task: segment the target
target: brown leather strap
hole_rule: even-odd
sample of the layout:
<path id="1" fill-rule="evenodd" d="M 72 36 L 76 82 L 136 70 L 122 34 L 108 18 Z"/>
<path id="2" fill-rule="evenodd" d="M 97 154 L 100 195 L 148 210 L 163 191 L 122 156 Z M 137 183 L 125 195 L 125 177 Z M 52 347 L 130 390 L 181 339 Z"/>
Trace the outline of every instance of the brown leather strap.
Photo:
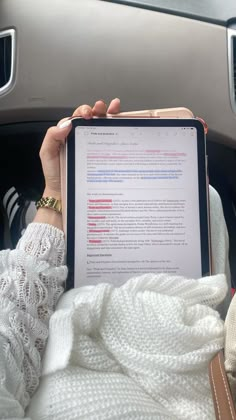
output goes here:
<path id="1" fill-rule="evenodd" d="M 217 420 L 236 420 L 236 414 L 234 405 L 228 381 L 226 373 L 224 366 L 224 358 L 222 350 L 214 357 L 210 363 L 209 368 L 209 373 L 210 381 L 212 392 L 216 417 Z"/>

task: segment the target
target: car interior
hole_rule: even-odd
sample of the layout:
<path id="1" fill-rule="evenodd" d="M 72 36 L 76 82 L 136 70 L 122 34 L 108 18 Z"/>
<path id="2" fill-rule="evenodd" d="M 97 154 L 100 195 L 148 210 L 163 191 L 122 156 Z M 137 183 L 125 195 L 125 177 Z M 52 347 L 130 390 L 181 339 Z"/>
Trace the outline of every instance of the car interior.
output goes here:
<path id="1" fill-rule="evenodd" d="M 37 200 L 43 192 L 44 182 L 38 154 L 46 129 L 66 116 L 70 116 L 74 108 L 83 103 L 92 104 L 99 98 L 108 103 L 114 96 L 121 99 L 122 111 L 176 107 L 187 107 L 197 116 L 203 118 L 208 125 L 207 146 L 209 182 L 221 195 L 230 241 L 230 259 L 232 278 L 232 286 L 236 288 L 236 154 L 236 0 L 208 0 L 201 2 L 190 0 L 131 0 L 127 1 L 97 0 L 64 0 L 35 2 L 28 0 L 1 0 L 0 7 L 0 133 L 1 143 L 0 166 L 0 189 L 1 197 L 12 185 L 30 200 Z"/>

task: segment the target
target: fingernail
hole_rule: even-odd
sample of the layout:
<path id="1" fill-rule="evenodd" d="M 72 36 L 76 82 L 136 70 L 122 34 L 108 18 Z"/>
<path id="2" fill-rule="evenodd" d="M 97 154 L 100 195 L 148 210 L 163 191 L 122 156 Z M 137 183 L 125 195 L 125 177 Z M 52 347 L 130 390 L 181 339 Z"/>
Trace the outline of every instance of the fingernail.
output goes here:
<path id="1" fill-rule="evenodd" d="M 65 121 L 58 126 L 60 129 L 63 129 L 70 126 L 71 124 L 71 120 L 67 120 Z"/>

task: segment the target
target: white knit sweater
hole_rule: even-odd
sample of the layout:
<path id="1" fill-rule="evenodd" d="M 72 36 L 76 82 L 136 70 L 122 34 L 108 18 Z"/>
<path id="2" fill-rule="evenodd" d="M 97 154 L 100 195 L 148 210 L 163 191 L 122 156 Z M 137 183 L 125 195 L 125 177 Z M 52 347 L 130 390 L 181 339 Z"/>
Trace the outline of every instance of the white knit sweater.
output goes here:
<path id="1" fill-rule="evenodd" d="M 30 224 L 15 251 L 5 251 L 0 254 L 0 419 L 16 419 L 25 418 L 34 420 L 87 419 L 210 419 L 214 417 L 207 371 L 208 362 L 223 345 L 223 323 L 214 309 L 226 295 L 227 287 L 224 274 L 196 280 L 160 275 L 147 275 L 129 281 L 118 290 L 107 284 L 73 290 L 63 295 L 53 316 L 51 316 L 55 305 L 62 292 L 62 284 L 66 277 L 67 271 L 64 265 L 64 241 L 62 232 L 48 225 Z M 41 371 L 41 360 L 48 333 L 48 324 L 50 316 L 49 338 L 43 358 L 42 376 L 38 387 Z M 218 234 L 219 245 L 228 238 Z M 220 259 L 217 267 L 222 271 L 222 263 Z"/>

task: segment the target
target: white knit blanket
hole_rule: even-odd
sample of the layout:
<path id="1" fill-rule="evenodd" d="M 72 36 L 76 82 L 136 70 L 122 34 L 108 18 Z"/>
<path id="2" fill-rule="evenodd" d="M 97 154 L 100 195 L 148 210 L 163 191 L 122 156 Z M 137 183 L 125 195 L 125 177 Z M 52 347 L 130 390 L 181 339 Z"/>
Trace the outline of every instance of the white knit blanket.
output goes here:
<path id="1" fill-rule="evenodd" d="M 220 303 L 226 294 L 227 288 L 224 275 L 218 275 L 195 280 L 149 274 L 138 278 L 133 278 L 120 288 L 114 288 L 108 284 L 74 290 L 66 294 L 61 300 L 60 307 L 51 318 L 49 340 L 44 360 L 44 375 L 41 388 L 33 399 L 29 413 L 33 418 L 37 418 L 37 406 L 39 411 L 50 402 L 55 402 L 55 418 L 78 419 L 169 419 L 208 420 L 215 418 L 208 377 L 208 363 L 218 350 L 223 347 L 223 323 L 214 308 Z M 60 403 L 64 414 L 60 415 Z M 64 410 L 67 402 L 68 412 Z M 48 418 L 45 411 L 43 418 Z"/>

